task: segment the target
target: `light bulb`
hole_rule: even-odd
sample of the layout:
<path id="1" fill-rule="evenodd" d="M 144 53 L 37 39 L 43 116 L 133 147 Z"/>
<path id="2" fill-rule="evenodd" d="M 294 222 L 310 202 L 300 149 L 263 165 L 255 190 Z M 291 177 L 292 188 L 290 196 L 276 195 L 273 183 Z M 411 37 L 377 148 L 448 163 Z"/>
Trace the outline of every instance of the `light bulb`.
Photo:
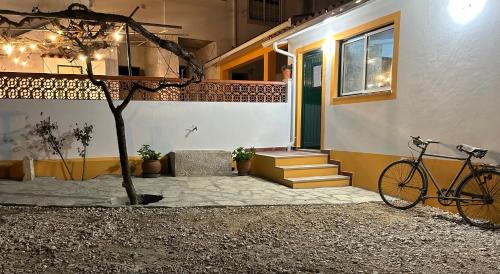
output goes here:
<path id="1" fill-rule="evenodd" d="M 18 59 L 17 57 L 13 59 L 13 62 L 16 64 L 20 63 L 19 62 L 19 57 Z"/>
<path id="2" fill-rule="evenodd" d="M 121 41 L 123 37 L 123 35 L 118 31 L 117 31 L 113 33 L 113 37 L 115 41 Z"/>
<path id="3" fill-rule="evenodd" d="M 5 51 L 7 55 L 11 55 L 14 50 L 14 48 L 11 44 L 7 44 L 3 46 L 3 50 Z"/>
<path id="4" fill-rule="evenodd" d="M 29 45 L 29 46 L 31 50 L 35 50 L 37 47 L 37 45 L 33 43 Z"/>
<path id="5" fill-rule="evenodd" d="M 57 39 L 57 35 L 55 34 L 50 34 L 49 36 L 49 40 L 52 40 L 50 41 L 55 42 Z"/>
<path id="6" fill-rule="evenodd" d="M 98 53 L 96 53 L 95 52 L 94 57 L 96 60 L 101 60 L 102 59 L 102 55 Z"/>
<path id="7" fill-rule="evenodd" d="M 87 56 L 80 54 L 78 58 L 78 59 L 82 61 L 86 61 L 87 57 Z"/>
<path id="8" fill-rule="evenodd" d="M 20 48 L 19 46 L 19 50 L 22 54 L 23 53 L 26 51 L 26 47 L 25 46 L 21 46 Z"/>
<path id="9" fill-rule="evenodd" d="M 24 68 L 27 64 L 27 61 L 23 61 L 22 63 L 21 61 L 21 64 Z"/>

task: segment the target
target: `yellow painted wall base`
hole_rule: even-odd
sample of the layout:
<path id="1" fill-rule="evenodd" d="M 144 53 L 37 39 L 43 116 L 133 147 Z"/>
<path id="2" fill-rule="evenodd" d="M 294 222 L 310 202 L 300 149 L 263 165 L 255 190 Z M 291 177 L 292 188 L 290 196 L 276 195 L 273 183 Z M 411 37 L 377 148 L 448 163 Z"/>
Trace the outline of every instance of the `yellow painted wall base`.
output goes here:
<path id="1" fill-rule="evenodd" d="M 113 174 L 117 175 L 121 174 L 120 162 L 119 157 L 107 157 L 103 158 L 91 158 L 86 160 L 86 164 L 85 179 L 91 179 L 101 175 Z M 70 177 L 61 160 L 35 160 L 35 173 L 37 177 L 55 177 L 60 180 L 69 180 Z M 74 179 L 77 180 L 81 179 L 83 163 L 82 159 L 68 159 L 67 162 Z M 141 166 L 142 160 L 138 157 L 129 157 L 129 164 L 132 174 L 138 176 L 143 172 Z"/>
<path id="2" fill-rule="evenodd" d="M 331 158 L 341 162 L 342 170 L 353 173 L 352 182 L 353 186 L 362 188 L 373 191 L 378 192 L 378 179 L 384 168 L 393 162 L 406 157 L 389 155 L 343 151 L 330 151 Z M 461 167 L 461 162 L 455 160 L 435 159 L 424 159 L 425 164 L 430 170 L 442 188 L 447 187 Z M 444 209 L 449 211 L 456 212 L 456 206 L 443 206 L 435 199 L 425 200 L 425 204 Z M 429 186 L 428 195 L 435 196 L 437 191 L 433 184 L 429 181 Z"/>
<path id="3" fill-rule="evenodd" d="M 6 160 L 4 161 L 0 161 L 0 179 L 5 179 L 22 180 L 23 176 L 23 172 L 22 161 L 20 160 Z"/>

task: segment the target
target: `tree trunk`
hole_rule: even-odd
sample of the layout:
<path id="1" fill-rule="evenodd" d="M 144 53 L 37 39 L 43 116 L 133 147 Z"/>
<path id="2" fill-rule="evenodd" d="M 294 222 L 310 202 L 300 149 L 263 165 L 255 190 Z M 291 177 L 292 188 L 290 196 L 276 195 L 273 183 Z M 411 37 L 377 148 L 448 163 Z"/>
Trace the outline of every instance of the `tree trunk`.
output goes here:
<path id="1" fill-rule="evenodd" d="M 132 180 L 130 175 L 130 171 L 128 159 L 128 155 L 126 143 L 125 131 L 125 127 L 123 118 L 121 112 L 115 111 L 113 113 L 115 120 L 117 137 L 120 159 L 123 181 L 122 186 L 125 188 L 131 205 L 135 205 L 139 203 L 139 202 Z"/>

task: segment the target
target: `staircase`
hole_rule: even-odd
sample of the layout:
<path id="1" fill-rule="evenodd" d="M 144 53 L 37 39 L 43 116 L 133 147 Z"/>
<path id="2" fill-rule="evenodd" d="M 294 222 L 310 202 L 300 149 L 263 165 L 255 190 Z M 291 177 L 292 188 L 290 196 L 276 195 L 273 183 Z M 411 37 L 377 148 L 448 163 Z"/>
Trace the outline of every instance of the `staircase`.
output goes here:
<path id="1" fill-rule="evenodd" d="M 350 185 L 350 177 L 339 174 L 339 166 L 329 163 L 329 155 L 315 152 L 303 151 L 280 152 L 280 151 L 257 152 L 252 162 L 252 173 L 253 175 L 265 178 L 292 188 L 307 188 L 330 187 L 338 187 Z"/>

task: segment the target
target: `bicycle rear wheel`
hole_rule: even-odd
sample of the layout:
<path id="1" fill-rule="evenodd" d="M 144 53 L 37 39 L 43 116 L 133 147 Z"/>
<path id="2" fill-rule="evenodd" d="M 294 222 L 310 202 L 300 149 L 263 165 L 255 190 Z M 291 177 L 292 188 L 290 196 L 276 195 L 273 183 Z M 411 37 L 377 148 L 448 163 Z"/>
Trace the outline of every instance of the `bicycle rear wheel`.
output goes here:
<path id="1" fill-rule="evenodd" d="M 426 188 L 427 184 L 423 173 L 419 168 L 415 167 L 415 163 L 409 160 L 401 160 L 393 163 L 384 169 L 379 178 L 378 186 L 380 195 L 382 199 L 387 205 L 400 209 L 407 209 L 417 205 L 422 198 L 422 190 Z"/>
<path id="2" fill-rule="evenodd" d="M 500 228 L 500 172 L 493 170 L 481 170 L 477 172 L 479 180 L 479 183 L 474 176 L 467 177 L 459 186 L 456 194 L 457 198 L 457 209 L 466 222 L 474 226 L 491 229 L 496 229 Z M 486 193 L 482 193 L 484 189 Z"/>

